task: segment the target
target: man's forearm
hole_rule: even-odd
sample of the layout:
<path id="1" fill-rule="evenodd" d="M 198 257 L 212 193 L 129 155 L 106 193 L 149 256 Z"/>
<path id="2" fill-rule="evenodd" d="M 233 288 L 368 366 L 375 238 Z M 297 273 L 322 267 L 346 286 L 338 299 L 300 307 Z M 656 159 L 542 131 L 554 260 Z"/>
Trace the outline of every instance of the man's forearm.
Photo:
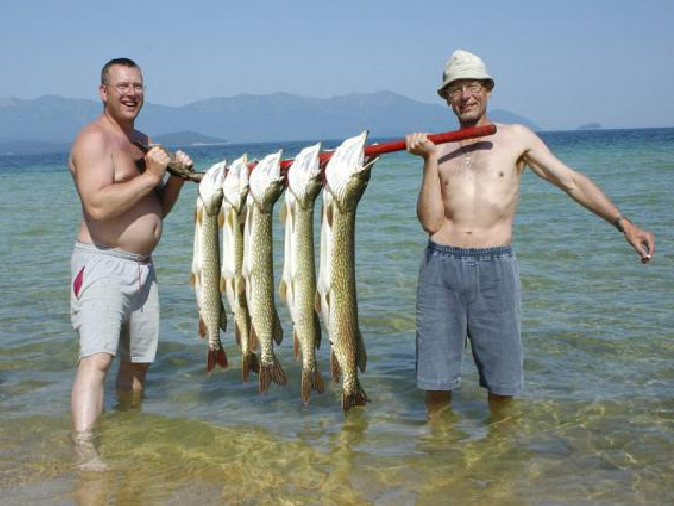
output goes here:
<path id="1" fill-rule="evenodd" d="M 168 179 L 160 194 L 160 197 L 163 215 L 164 217 L 168 215 L 178 199 L 180 191 L 185 181 L 184 179 L 172 176 L 168 178 Z"/>
<path id="2" fill-rule="evenodd" d="M 130 209 L 155 188 L 157 181 L 149 174 L 145 173 L 128 181 L 111 184 L 100 189 L 86 199 L 86 211 L 95 219 L 104 221 L 106 220 L 113 219 L 125 213 Z"/>
<path id="3" fill-rule="evenodd" d="M 417 213 L 418 219 L 424 230 L 430 234 L 437 232 L 441 226 L 444 218 L 444 208 L 442 200 L 441 187 L 440 181 L 437 169 L 437 158 L 434 156 L 430 156 L 424 159 L 424 164 L 421 189 L 419 193 L 417 205 Z"/>
<path id="4" fill-rule="evenodd" d="M 603 219 L 614 225 L 619 212 L 618 208 L 612 203 L 599 187 L 594 184 L 591 179 L 579 173 L 575 173 L 573 177 L 574 183 L 572 187 L 568 189 L 567 193 L 578 203 Z"/>

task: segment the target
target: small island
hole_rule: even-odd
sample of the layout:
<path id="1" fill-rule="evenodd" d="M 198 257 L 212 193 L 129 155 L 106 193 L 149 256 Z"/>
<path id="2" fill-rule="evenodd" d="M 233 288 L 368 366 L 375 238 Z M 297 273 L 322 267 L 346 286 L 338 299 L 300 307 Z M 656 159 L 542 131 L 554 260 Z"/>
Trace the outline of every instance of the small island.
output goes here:
<path id="1" fill-rule="evenodd" d="M 153 136 L 152 138 L 153 143 L 168 146 L 178 146 L 183 147 L 205 145 L 217 145 L 226 144 L 227 140 L 222 139 L 205 135 L 189 130 L 184 131 Z"/>
<path id="2" fill-rule="evenodd" d="M 589 123 L 578 126 L 576 130 L 593 130 L 602 129 L 602 125 L 598 123 Z"/>

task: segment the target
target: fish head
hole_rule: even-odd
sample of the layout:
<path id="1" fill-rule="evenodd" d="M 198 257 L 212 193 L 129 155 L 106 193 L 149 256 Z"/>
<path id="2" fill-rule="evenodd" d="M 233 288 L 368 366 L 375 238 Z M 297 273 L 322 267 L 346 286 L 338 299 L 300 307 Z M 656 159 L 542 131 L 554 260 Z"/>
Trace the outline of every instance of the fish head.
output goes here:
<path id="1" fill-rule="evenodd" d="M 280 162 L 282 150 L 277 151 L 279 152 L 267 156 L 257 165 L 250 176 L 249 185 L 249 193 L 254 201 L 262 207 L 263 211 L 269 211 L 285 188 L 284 179 L 281 175 L 280 170 Z"/>
<path id="2" fill-rule="evenodd" d="M 313 204 L 322 187 L 319 153 L 321 148 L 321 143 L 304 148 L 295 158 L 288 171 L 288 187 L 289 191 L 297 200 L 302 208 L 307 208 Z"/>
<path id="3" fill-rule="evenodd" d="M 325 172 L 326 183 L 330 193 L 338 206 L 343 210 L 354 210 L 366 188 L 370 173 L 371 165 L 364 165 L 364 146 L 367 136 L 367 130 L 360 135 L 347 139 L 337 147 L 328 163 Z"/>
<path id="4" fill-rule="evenodd" d="M 206 172 L 199 185 L 198 191 L 203 203 L 205 212 L 212 215 L 218 212 L 221 208 L 223 196 L 223 190 L 222 188 L 225 176 L 226 160 L 213 165 Z"/>
<path id="5" fill-rule="evenodd" d="M 240 213 L 245 203 L 248 192 L 248 166 L 247 155 L 245 154 L 229 165 L 227 174 L 222 185 L 223 190 L 224 200 L 230 204 L 235 209 L 237 213 Z"/>

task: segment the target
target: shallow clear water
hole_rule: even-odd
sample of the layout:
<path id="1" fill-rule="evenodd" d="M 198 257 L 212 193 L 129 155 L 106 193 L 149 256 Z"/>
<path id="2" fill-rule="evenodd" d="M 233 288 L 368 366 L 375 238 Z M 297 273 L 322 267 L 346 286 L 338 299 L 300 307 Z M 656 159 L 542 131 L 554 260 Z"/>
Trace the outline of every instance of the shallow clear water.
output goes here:
<path id="1" fill-rule="evenodd" d="M 629 218 L 656 233 L 657 253 L 653 263 L 643 267 L 618 232 L 569 200 L 563 193 L 527 172 L 522 184 L 514 244 L 520 263 L 524 302 L 525 392 L 501 419 L 491 418 L 468 351 L 465 356 L 463 386 L 455 394 L 452 412 L 430 423 L 414 377 L 414 304 L 418 259 L 426 239 L 414 216 L 420 169 L 419 159 L 400 153 L 383 156 L 377 163 L 357 216 L 356 267 L 361 326 L 368 352 L 368 368 L 361 378 L 371 403 L 344 416 L 339 407 L 340 388 L 329 383 L 324 395 L 313 394 L 308 408 L 302 405 L 299 394 L 300 365 L 294 361 L 288 337 L 277 352 L 288 376 L 288 384 L 260 396 L 256 382 L 240 383 L 239 353 L 229 332 L 224 336 L 231 369 L 205 374 L 205 344 L 196 337 L 195 301 L 187 282 L 191 260 L 192 216 L 196 186 L 189 183 L 166 224 L 163 239 L 154 256 L 160 284 L 162 311 L 161 340 L 156 363 L 151 367 L 143 407 L 123 405 L 113 397 L 114 373 L 107 383 L 106 411 L 97 428 L 96 439 L 101 455 L 114 469 L 107 474 L 79 473 L 74 469 L 70 438 L 69 400 L 78 347 L 69 319 L 69 260 L 80 210 L 64 156 L 0 157 L 0 294 L 0 504 L 115 504 L 119 505 L 202 504 L 396 504 L 611 505 L 674 503 L 671 481 L 674 477 L 674 332 L 672 203 L 674 199 L 674 130 L 669 130 L 558 132 L 542 135 L 560 159 L 593 178 Z M 200 170 L 223 157 L 263 156 L 281 145 L 235 145 L 191 150 Z M 282 269 L 282 229 L 275 220 L 276 280 Z M 327 380 L 328 345 L 319 349 L 319 366 Z M 287 308 L 278 303 L 286 336 L 291 335 Z M 303 144 L 285 144 L 291 157 Z"/>

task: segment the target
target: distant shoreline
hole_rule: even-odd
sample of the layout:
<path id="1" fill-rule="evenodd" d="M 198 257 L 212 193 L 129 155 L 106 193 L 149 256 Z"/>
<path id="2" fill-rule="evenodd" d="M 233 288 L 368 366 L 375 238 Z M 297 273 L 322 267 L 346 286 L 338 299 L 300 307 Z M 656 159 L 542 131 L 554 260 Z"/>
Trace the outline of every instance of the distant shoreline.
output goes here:
<path id="1" fill-rule="evenodd" d="M 40 155 L 61 155 L 70 153 L 71 143 L 58 143 L 42 142 L 18 141 L 16 142 L 0 143 L 0 157 Z M 221 146 L 234 147 L 248 145 L 305 143 L 315 143 L 319 139 L 300 139 L 296 140 L 274 140 L 250 142 L 233 142 L 174 144 L 166 144 L 167 147 L 181 149 Z M 537 134 L 556 134 L 565 133 L 579 135 L 636 131 L 662 131 L 673 130 L 674 126 L 670 127 L 628 128 L 569 129 L 565 130 L 537 130 Z M 382 137 L 371 137 L 369 143 L 386 141 L 404 137 L 404 133 L 397 137 L 392 136 Z M 323 139 L 322 142 L 329 143 L 341 139 Z M 27 145 L 31 147 L 26 149 Z"/>

